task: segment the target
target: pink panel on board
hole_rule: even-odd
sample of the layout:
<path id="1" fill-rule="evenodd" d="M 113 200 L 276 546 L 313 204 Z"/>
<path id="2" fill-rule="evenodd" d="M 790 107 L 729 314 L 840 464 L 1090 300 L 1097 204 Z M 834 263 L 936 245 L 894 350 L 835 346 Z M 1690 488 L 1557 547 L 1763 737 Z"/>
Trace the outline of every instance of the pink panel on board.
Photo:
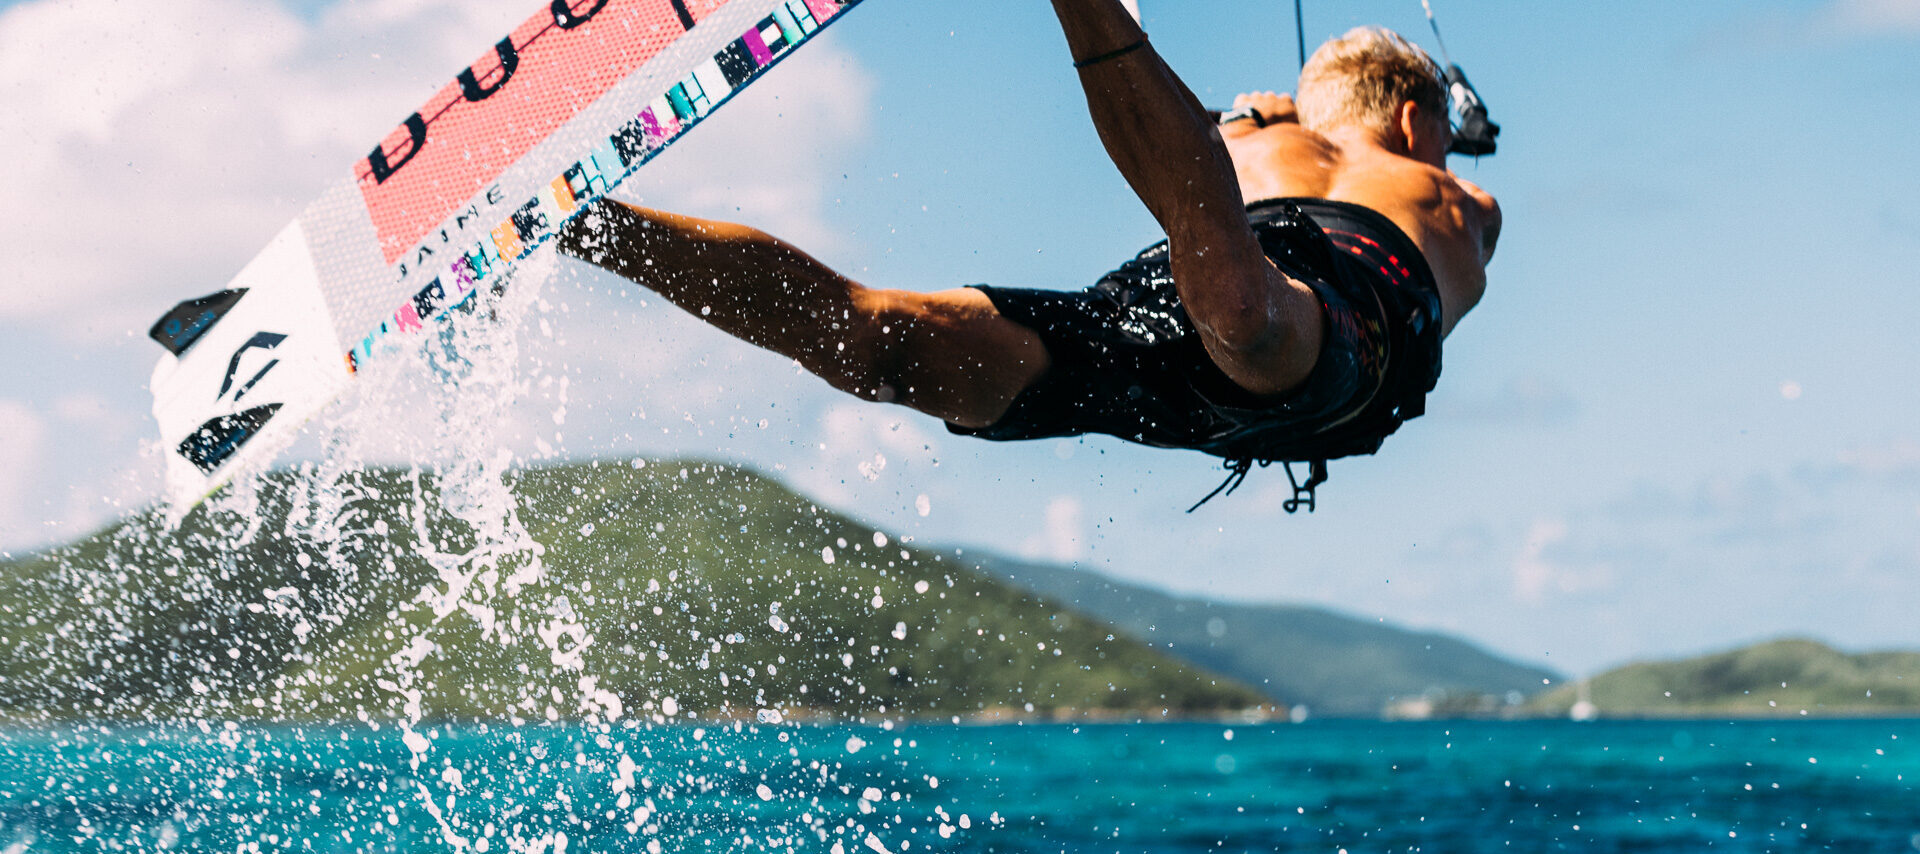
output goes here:
<path id="1" fill-rule="evenodd" d="M 425 144 L 382 182 L 376 181 L 365 158 L 355 166 L 358 184 L 379 237 L 384 259 L 390 264 L 543 139 L 685 32 L 673 0 L 609 0 L 588 21 L 569 31 L 556 26 L 548 3 L 509 34 L 519 58 L 510 79 L 499 85 L 503 63 L 492 47 L 470 67 L 480 89 L 498 85 L 497 91 L 480 101 L 467 101 L 458 78 L 445 86 L 419 111 L 428 124 Z M 404 124 L 382 141 L 382 147 L 397 163 L 411 147 Z M 725 4 L 727 0 L 684 0 L 696 22 Z M 572 6 L 585 12 L 593 6 L 584 0 L 573 0 Z"/>

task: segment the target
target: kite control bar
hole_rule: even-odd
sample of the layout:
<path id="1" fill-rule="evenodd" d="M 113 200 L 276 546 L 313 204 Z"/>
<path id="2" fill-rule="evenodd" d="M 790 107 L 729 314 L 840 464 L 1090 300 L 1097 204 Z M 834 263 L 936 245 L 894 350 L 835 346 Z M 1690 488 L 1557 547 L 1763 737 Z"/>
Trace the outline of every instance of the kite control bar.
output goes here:
<path id="1" fill-rule="evenodd" d="M 1444 79 L 1448 86 L 1450 106 L 1456 117 L 1449 152 L 1477 157 L 1494 154 L 1500 127 L 1489 119 L 1486 107 L 1458 64 L 1452 62 L 1429 0 L 1420 0 L 1441 53 L 1447 64 Z"/>
<path id="2" fill-rule="evenodd" d="M 1457 118 L 1449 152 L 1477 157 L 1495 153 L 1500 126 L 1489 119 L 1486 107 L 1458 64 L 1449 64 L 1445 76 L 1452 108 Z"/>
<path id="3" fill-rule="evenodd" d="M 1429 0 L 1420 1 L 1447 64 L 1443 79 L 1447 86 L 1452 115 L 1453 137 L 1448 152 L 1477 157 L 1495 154 L 1500 126 L 1489 119 L 1487 107 L 1458 64 L 1452 62 L 1442 38 Z M 1249 119 L 1264 128 L 1268 123 L 1265 117 L 1250 107 L 1231 110 L 1209 110 L 1209 115 L 1219 124 Z M 1300 0 L 1295 0 L 1296 33 L 1299 41 L 1300 65 L 1303 71 L 1307 58 L 1304 35 L 1304 23 Z"/>
<path id="4" fill-rule="evenodd" d="M 1246 120 L 1251 120 L 1259 127 L 1266 127 L 1269 122 L 1265 116 L 1252 107 L 1248 106 L 1227 110 L 1208 109 L 1207 114 L 1217 124 L 1224 125 L 1235 121 Z"/>

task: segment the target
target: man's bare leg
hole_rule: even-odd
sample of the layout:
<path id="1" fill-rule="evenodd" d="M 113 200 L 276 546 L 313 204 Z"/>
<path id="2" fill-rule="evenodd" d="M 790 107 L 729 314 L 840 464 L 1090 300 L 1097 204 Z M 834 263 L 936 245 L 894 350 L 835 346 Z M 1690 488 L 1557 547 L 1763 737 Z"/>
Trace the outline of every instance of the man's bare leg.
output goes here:
<path id="1" fill-rule="evenodd" d="M 999 315 L 982 292 L 965 288 L 928 294 L 867 288 L 843 277 L 798 249 L 756 229 L 602 200 L 570 223 L 558 240 L 560 251 L 602 267 L 652 290 L 706 322 L 752 344 L 786 355 L 839 389 L 870 400 L 898 403 L 963 426 L 984 427 L 998 420 L 1011 402 L 1047 365 L 1045 349 L 1033 332 Z"/>
<path id="2" fill-rule="evenodd" d="M 1179 296 L 1214 361 L 1233 381 L 1255 393 L 1282 392 L 1305 380 L 1321 347 L 1322 319 L 1317 299 L 1304 284 L 1287 278 L 1266 258 L 1247 221 L 1234 167 L 1214 124 L 1193 95 L 1145 40 L 1145 34 L 1117 0 L 1052 0 L 1075 61 L 1085 64 L 1079 72 L 1093 122 L 1113 162 L 1168 235 L 1171 266 Z"/>

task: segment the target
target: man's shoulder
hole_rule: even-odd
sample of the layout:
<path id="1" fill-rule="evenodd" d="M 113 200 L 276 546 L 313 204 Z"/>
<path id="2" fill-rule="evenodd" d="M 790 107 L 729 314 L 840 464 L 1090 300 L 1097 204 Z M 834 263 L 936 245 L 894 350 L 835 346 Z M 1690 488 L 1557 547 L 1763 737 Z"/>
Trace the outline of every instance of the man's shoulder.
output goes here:
<path id="1" fill-rule="evenodd" d="M 1452 172 L 1448 172 L 1453 181 L 1476 203 L 1486 212 L 1497 220 L 1500 210 L 1498 202 L 1492 194 L 1473 182 L 1460 177 Z"/>
<path id="2" fill-rule="evenodd" d="M 1478 185 L 1449 172 L 1449 174 L 1471 202 L 1471 211 L 1479 220 L 1483 266 L 1491 256 L 1503 225 L 1503 215 L 1497 199 L 1490 193 Z"/>

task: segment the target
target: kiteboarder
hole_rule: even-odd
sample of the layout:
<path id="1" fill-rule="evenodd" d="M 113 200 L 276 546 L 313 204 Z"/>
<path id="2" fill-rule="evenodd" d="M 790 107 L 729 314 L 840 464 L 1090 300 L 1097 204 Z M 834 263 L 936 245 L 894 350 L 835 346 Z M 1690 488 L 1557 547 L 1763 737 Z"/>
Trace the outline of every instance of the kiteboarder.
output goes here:
<path id="1" fill-rule="evenodd" d="M 930 293 L 871 288 L 847 279 L 789 244 L 748 226 L 700 219 L 604 200 L 562 231 L 560 249 L 641 284 L 727 333 L 787 356 L 844 392 L 933 414 L 954 432 L 1002 441 L 1100 432 L 1151 445 L 1194 449 L 1220 456 L 1241 479 L 1254 462 L 1311 461 L 1320 480 L 1325 459 L 1372 452 L 1406 419 L 1419 415 L 1440 371 L 1440 341 L 1480 299 L 1502 218 L 1492 196 L 1448 171 L 1448 93 L 1441 71 L 1426 53 L 1394 32 L 1365 26 L 1325 43 L 1304 63 L 1296 95 L 1243 94 L 1224 118 L 1203 109 L 1117 0 L 1053 0 L 1095 125 L 1112 161 L 1168 236 L 1087 289 L 1074 292 L 975 286 Z"/>

